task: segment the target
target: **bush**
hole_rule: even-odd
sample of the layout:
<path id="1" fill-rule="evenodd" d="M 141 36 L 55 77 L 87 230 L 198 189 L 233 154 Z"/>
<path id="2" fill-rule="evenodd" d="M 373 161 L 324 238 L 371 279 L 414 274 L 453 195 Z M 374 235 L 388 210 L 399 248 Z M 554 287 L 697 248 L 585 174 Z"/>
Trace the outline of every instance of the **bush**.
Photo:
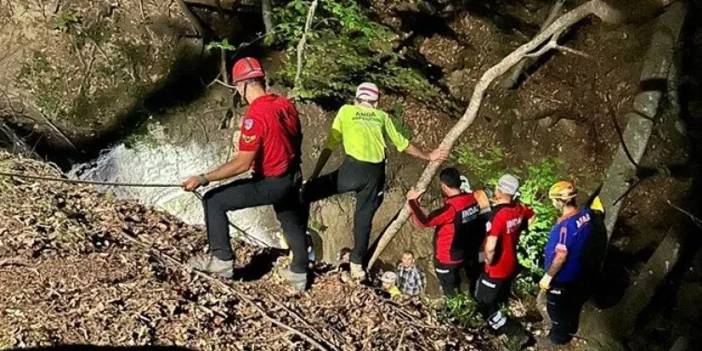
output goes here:
<path id="1" fill-rule="evenodd" d="M 535 219 L 529 224 L 529 230 L 521 234 L 518 246 L 518 257 L 520 265 L 524 268 L 524 272 L 519 278 L 516 285 L 524 292 L 530 287 L 535 287 L 535 282 L 543 273 L 543 250 L 548 240 L 550 230 L 558 215 L 547 196 L 549 187 L 559 179 L 558 170 L 562 162 L 555 158 L 546 158 L 536 163 L 530 164 L 509 171 L 521 179 L 520 200 L 535 211 Z M 474 188 L 481 186 L 492 190 L 497 180 L 504 172 L 503 167 L 504 151 L 497 147 L 479 153 L 463 145 L 459 145 L 453 152 L 454 162 L 466 168 Z"/>
<path id="2" fill-rule="evenodd" d="M 459 294 L 450 298 L 445 298 L 444 309 L 438 314 L 438 318 L 444 323 L 450 323 L 458 325 L 464 328 L 475 328 L 479 327 L 484 323 L 477 311 L 477 304 L 473 298 L 465 294 Z"/>
<path id="3" fill-rule="evenodd" d="M 399 37 L 387 27 L 371 20 L 367 11 L 362 8 L 356 0 L 320 0 L 312 26 L 308 34 L 301 77 L 301 85 L 295 88 L 294 94 L 302 99 L 327 98 L 347 100 L 353 93 L 356 86 L 364 81 L 372 81 L 385 88 L 399 92 L 413 95 L 418 98 L 430 101 L 439 98 L 440 90 L 429 82 L 418 70 L 408 67 L 402 56 L 393 51 L 393 46 Z M 294 0 L 283 6 L 277 7 L 273 14 L 277 27 L 273 42 L 268 44 L 287 48 L 282 67 L 273 77 L 293 87 L 297 68 L 296 46 L 302 35 L 310 1 Z"/>

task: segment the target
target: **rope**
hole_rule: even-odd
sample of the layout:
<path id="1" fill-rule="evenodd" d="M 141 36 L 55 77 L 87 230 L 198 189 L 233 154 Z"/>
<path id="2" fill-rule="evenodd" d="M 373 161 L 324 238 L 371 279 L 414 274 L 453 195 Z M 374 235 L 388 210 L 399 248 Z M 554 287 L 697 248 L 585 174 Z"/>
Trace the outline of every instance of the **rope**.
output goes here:
<path id="1" fill-rule="evenodd" d="M 75 184 L 84 184 L 105 186 L 128 187 L 138 187 L 169 188 L 181 187 L 181 184 L 163 183 L 131 183 L 111 182 L 93 181 L 72 179 L 42 176 L 22 174 L 20 173 L 4 172 L 0 171 L 0 176 L 13 177 L 46 181 L 51 181 Z"/>

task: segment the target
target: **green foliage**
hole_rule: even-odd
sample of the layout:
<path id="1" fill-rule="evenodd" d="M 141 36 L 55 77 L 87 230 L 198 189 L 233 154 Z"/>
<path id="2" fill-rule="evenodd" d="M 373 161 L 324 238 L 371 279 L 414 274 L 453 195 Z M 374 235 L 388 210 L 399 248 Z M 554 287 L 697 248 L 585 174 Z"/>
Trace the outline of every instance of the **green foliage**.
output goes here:
<path id="1" fill-rule="evenodd" d="M 65 30 L 69 29 L 72 25 L 80 23 L 80 19 L 73 11 L 63 10 L 58 12 L 54 18 L 54 22 L 52 28 L 58 30 Z"/>
<path id="2" fill-rule="evenodd" d="M 494 184 L 500 175 L 501 169 L 500 165 L 504 158 L 504 153 L 502 149 L 498 147 L 494 147 L 484 150 L 476 151 L 464 145 L 460 145 L 453 150 L 452 154 L 453 162 L 467 168 L 467 172 L 471 181 L 472 185 L 479 185 L 472 180 L 477 180 L 482 182 L 481 186 L 487 187 L 491 184 Z"/>
<path id="3" fill-rule="evenodd" d="M 38 107 L 46 114 L 50 116 L 57 115 L 65 112 L 62 106 L 62 94 L 65 89 L 65 82 L 63 78 L 56 74 L 56 68 L 52 66 L 50 61 L 45 54 L 39 51 L 35 51 L 32 60 L 28 60 L 24 62 L 17 78 L 19 83 L 30 91 L 35 95 Z"/>
<path id="4" fill-rule="evenodd" d="M 207 44 L 206 49 L 207 51 L 211 51 L 213 49 L 217 49 L 225 51 L 235 51 L 237 48 L 229 43 L 228 39 L 224 38 L 226 39 L 224 39 L 220 41 L 211 41 L 211 42 Z"/>
<path id="5" fill-rule="evenodd" d="M 547 196 L 548 190 L 552 184 L 559 180 L 558 170 L 562 162 L 554 158 L 545 158 L 536 163 L 525 165 L 517 169 L 503 169 L 504 152 L 501 148 L 496 147 L 478 152 L 464 145 L 459 145 L 453 152 L 453 159 L 455 163 L 466 168 L 474 188 L 480 186 L 492 189 L 498 178 L 506 172 L 511 172 L 520 178 L 520 200 L 532 208 L 535 212 L 535 219 L 529 224 L 529 230 L 521 234 L 518 247 L 518 256 L 519 262 L 525 269 L 525 273 L 518 280 L 518 287 L 521 283 L 524 292 L 535 286 L 536 279 L 543 274 L 543 249 L 548 239 L 550 230 L 558 215 Z"/>
<path id="6" fill-rule="evenodd" d="M 477 310 L 477 303 L 473 298 L 466 294 L 459 294 L 450 298 L 445 298 L 444 309 L 440 312 L 438 316 L 441 321 L 445 323 L 453 323 L 465 328 L 477 328 L 481 326 L 483 322 Z"/>
<path id="7" fill-rule="evenodd" d="M 522 233 L 519 244 L 519 262 L 533 278 L 543 274 L 543 249 L 547 242 L 550 230 L 559 214 L 548 198 L 548 190 L 559 178 L 557 172 L 560 162 L 554 159 L 547 158 L 536 164 L 528 165 L 526 171 L 522 173 L 522 184 L 520 188 L 521 200 L 532 208 L 536 214 L 535 219 L 530 223 L 528 232 Z"/>
<path id="8" fill-rule="evenodd" d="M 327 98 L 348 99 L 358 84 L 364 81 L 373 81 L 385 88 L 408 94 L 428 100 L 433 100 L 439 97 L 440 91 L 427 80 L 418 70 L 403 66 L 403 57 L 393 51 L 393 44 L 399 37 L 388 28 L 371 20 L 366 10 L 362 8 L 356 0 L 320 0 L 311 29 L 307 35 L 307 43 L 304 53 L 304 64 L 301 74 L 301 86 L 296 87 L 295 95 L 301 98 Z M 275 38 L 272 45 L 288 47 L 282 67 L 277 73 L 276 78 L 293 87 L 297 68 L 296 47 L 303 33 L 310 1 L 294 0 L 275 9 L 273 15 L 277 26 Z"/>

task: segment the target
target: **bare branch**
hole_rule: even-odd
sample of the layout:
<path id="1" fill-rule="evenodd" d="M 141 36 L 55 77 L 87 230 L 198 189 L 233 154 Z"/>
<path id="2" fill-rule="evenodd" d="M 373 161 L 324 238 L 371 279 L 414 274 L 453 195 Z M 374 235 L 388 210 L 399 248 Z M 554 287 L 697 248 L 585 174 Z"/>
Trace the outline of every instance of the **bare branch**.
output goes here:
<path id="1" fill-rule="evenodd" d="M 674 209 L 678 211 L 686 216 L 691 219 L 691 220 L 697 227 L 702 228 L 702 219 L 699 218 L 694 215 L 688 211 L 678 206 L 673 204 L 670 200 L 666 199 L 666 203 Z"/>
<path id="2" fill-rule="evenodd" d="M 523 59 L 512 69 L 510 74 L 502 81 L 501 86 L 506 89 L 514 88 L 519 81 L 520 77 L 523 73 L 534 61 L 530 59 Z M 561 12 L 566 0 L 556 0 L 551 9 L 548 15 L 540 28 L 540 33 L 551 24 L 554 23 L 553 22 Z"/>
<path id="3" fill-rule="evenodd" d="M 237 87 L 228 84 L 224 82 L 219 79 L 214 79 L 216 80 L 212 81 L 218 84 L 231 89 L 235 89 Z"/>
<path id="4" fill-rule="evenodd" d="M 318 0 L 314 0 L 311 4 L 308 12 L 303 33 L 297 47 L 297 69 L 294 81 L 294 86 L 293 91 L 300 86 L 301 80 L 301 76 L 303 64 L 303 56 L 306 43 L 307 39 L 307 35 L 310 29 L 312 21 L 314 17 L 315 12 L 318 5 Z"/>

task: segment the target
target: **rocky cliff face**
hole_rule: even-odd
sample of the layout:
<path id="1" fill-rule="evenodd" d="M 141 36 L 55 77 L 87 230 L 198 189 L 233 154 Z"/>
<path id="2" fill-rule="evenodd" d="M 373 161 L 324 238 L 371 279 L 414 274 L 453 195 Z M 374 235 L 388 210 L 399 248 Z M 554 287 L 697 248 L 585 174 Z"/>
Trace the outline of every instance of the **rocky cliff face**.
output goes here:
<path id="1" fill-rule="evenodd" d="M 0 41 L 4 49 L 1 55 L 0 84 L 2 91 L 0 98 L 0 109 L 3 119 L 14 125 L 24 134 L 39 136 L 51 147 L 75 152 L 117 132 L 126 125 L 138 123 L 132 118 L 140 106 L 150 95 L 167 86 L 170 79 L 181 70 L 192 69 L 193 59 L 201 53 L 197 41 L 185 38 L 190 28 L 174 1 L 169 4 L 149 0 L 120 2 L 100 1 L 3 1 L 0 5 Z"/>

